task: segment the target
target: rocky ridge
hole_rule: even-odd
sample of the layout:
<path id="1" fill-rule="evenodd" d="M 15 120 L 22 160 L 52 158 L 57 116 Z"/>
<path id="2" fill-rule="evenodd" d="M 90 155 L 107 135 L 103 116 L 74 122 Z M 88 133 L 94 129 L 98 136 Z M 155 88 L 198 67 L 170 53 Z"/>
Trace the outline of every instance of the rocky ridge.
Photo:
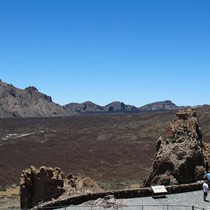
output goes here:
<path id="1" fill-rule="evenodd" d="M 58 104 L 54 103 L 51 97 L 39 92 L 36 87 L 30 86 L 24 89 L 25 90 L 14 87 L 12 84 L 8 84 L 0 80 L 0 118 L 19 117 L 43 117 L 64 116 L 68 116 L 76 114 L 89 113 L 129 113 L 145 111 L 164 111 L 173 110 L 178 108 L 175 104 L 168 100 L 164 101 L 157 102 L 147 105 L 138 108 L 132 105 L 127 105 L 122 102 L 115 101 L 104 106 L 100 106 L 90 101 L 88 101 L 81 103 L 70 103 L 63 106 Z"/>

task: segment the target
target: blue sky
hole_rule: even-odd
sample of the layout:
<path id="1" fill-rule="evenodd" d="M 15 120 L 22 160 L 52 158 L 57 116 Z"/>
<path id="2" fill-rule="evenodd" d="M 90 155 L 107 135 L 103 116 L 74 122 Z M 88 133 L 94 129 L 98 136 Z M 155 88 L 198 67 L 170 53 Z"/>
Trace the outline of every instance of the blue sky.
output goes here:
<path id="1" fill-rule="evenodd" d="M 102 106 L 114 101 L 119 101 L 139 107 L 149 103 L 165 100 L 171 100 L 177 105 L 195 105 L 210 104 L 209 89 L 210 91 L 210 0 L 205 0 L 0 0 L 0 79 L 21 89 L 34 85 L 39 91 L 52 97 L 53 101 L 61 105 L 73 102 L 81 103 L 88 100 Z"/>

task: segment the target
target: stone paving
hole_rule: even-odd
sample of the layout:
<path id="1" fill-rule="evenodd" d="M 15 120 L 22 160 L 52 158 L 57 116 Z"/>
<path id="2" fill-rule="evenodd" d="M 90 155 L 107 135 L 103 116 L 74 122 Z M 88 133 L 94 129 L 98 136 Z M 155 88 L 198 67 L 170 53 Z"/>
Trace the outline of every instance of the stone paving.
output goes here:
<path id="1" fill-rule="evenodd" d="M 137 205 L 144 205 L 144 210 L 149 209 L 154 209 L 152 210 L 158 209 L 163 209 L 172 210 L 178 209 L 182 210 L 187 209 L 192 209 L 192 206 L 194 206 L 194 209 L 203 209 L 207 210 L 208 209 L 210 210 L 210 202 L 204 202 L 203 199 L 203 192 L 201 191 L 196 191 L 192 192 L 183 193 L 175 194 L 169 194 L 164 198 L 157 198 L 155 199 L 151 197 L 141 198 L 127 199 L 122 202 L 128 206 Z M 158 208 L 154 205 L 159 205 L 159 208 Z M 130 208 L 133 209 L 135 208 Z"/>
<path id="2" fill-rule="evenodd" d="M 203 201 L 203 193 L 200 189 L 200 191 L 196 191 L 184 193 L 174 194 L 168 194 L 164 197 L 160 198 L 147 197 L 143 197 L 127 199 L 118 199 L 123 205 L 123 207 L 121 207 L 115 208 L 117 207 L 106 208 L 109 210 L 117 210 L 115 209 L 124 210 L 210 210 L 210 202 L 208 202 Z M 105 208 L 101 207 L 91 207 L 89 206 L 87 207 L 79 205 L 80 206 L 71 206 L 61 209 L 64 210 L 101 210 Z M 210 193 L 207 198 L 210 201 Z"/>

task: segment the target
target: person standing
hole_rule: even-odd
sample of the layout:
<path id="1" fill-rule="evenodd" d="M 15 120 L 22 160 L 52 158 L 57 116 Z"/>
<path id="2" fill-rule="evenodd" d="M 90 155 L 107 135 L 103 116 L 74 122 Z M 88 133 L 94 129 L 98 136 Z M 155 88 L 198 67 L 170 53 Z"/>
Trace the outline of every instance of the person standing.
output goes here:
<path id="1" fill-rule="evenodd" d="M 207 181 L 205 181 L 202 186 L 203 188 L 203 197 L 204 201 L 208 201 L 206 199 L 208 195 L 209 187 Z"/>

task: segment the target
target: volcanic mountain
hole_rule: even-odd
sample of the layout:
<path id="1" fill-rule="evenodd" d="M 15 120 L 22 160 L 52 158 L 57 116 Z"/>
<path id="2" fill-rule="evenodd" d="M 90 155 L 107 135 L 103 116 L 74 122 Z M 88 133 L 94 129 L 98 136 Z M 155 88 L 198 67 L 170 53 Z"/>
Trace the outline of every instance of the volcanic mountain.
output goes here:
<path id="1" fill-rule="evenodd" d="M 66 110 L 61 106 L 53 102 L 51 97 L 39 92 L 37 88 L 30 86 L 24 89 L 24 90 L 16 88 L 12 84 L 8 84 L 1 81 L 0 82 L 0 117 L 5 117 L 3 118 L 12 117 L 39 117 L 62 116 L 67 116 L 71 114 L 71 112 Z"/>
<path id="2" fill-rule="evenodd" d="M 37 87 L 31 86 L 24 89 L 15 88 L 12 84 L 8 84 L 0 80 L 0 117 L 4 118 L 13 117 L 43 117 L 64 116 L 68 116 L 76 114 L 89 113 L 135 113 L 143 111 L 162 111 L 175 110 L 179 108 L 179 107 L 169 100 L 156 102 L 154 103 L 148 104 L 138 108 L 132 105 L 127 105 L 122 102 L 115 101 L 104 106 L 100 106 L 90 101 L 88 101 L 81 103 L 69 103 L 63 106 L 58 104 L 54 103 L 51 97 L 38 91 Z"/>
<path id="3" fill-rule="evenodd" d="M 179 109 L 179 107 L 175 105 L 172 101 L 168 100 L 164 101 L 161 101 L 152 103 L 139 107 L 139 110 L 142 111 L 162 111 L 171 110 L 175 110 Z"/>

